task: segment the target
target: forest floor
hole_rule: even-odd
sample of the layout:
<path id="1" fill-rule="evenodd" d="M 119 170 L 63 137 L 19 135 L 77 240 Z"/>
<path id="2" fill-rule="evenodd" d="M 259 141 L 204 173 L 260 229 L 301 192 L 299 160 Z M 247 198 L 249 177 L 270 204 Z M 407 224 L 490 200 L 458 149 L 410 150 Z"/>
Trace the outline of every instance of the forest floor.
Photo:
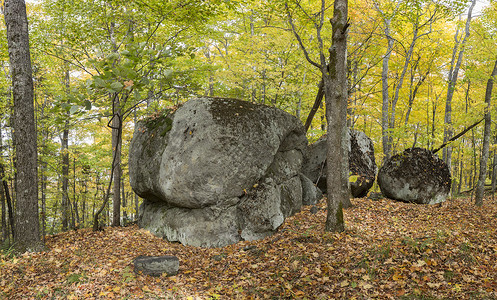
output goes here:
<path id="1" fill-rule="evenodd" d="M 121 228 L 107 228 L 100 232 L 93 232 L 88 228 L 47 237 L 46 243 L 51 251 L 14 257 L 0 256 L 0 299 L 266 299 L 497 299 L 497 200 L 486 199 L 483 208 L 475 207 L 467 197 L 448 200 L 441 207 L 400 203 L 389 200 L 372 201 L 365 199 L 352 199 L 353 207 L 345 210 L 346 231 L 342 233 L 324 233 L 326 213 L 324 198 L 318 203 L 319 211 L 313 215 L 307 206 L 298 214 L 287 219 L 275 235 L 259 241 L 244 241 L 224 248 L 204 249 L 168 242 L 134 226 Z M 139 255 L 176 255 L 180 261 L 179 275 L 170 277 L 153 277 L 134 274 L 132 260 Z"/>

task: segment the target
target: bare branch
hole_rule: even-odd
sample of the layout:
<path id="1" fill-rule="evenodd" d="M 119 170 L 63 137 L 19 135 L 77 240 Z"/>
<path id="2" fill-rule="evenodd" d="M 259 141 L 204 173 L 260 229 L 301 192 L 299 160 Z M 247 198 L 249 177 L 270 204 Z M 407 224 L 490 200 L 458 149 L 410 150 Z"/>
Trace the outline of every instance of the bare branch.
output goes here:
<path id="1" fill-rule="evenodd" d="M 294 35 L 298 41 L 307 61 L 314 66 L 320 69 L 322 69 L 322 65 L 317 63 L 311 59 L 305 45 L 304 45 L 300 36 L 296 30 L 288 5 L 285 2 L 285 8 L 287 12 L 288 18 L 290 24 Z"/>

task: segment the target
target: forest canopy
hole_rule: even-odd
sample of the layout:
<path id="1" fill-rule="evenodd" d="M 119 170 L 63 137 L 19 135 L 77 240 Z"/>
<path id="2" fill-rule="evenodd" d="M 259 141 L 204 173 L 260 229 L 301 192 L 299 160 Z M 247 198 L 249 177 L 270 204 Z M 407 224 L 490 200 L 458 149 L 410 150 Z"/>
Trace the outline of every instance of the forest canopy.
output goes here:
<path id="1" fill-rule="evenodd" d="M 319 17 L 320 1 L 225 1 L 221 0 L 207 1 L 85 1 L 41 0 L 27 3 L 38 145 L 40 218 L 43 236 L 72 228 L 91 227 L 96 217 L 102 225 L 126 225 L 136 219 L 140 199 L 130 189 L 128 174 L 128 147 L 136 121 L 166 109 L 172 109 L 190 99 L 201 96 L 231 97 L 277 107 L 291 113 L 305 122 L 318 92 L 321 75 L 306 59 L 288 21 L 291 14 L 295 30 L 301 37 L 310 57 L 318 58 L 313 23 Z M 496 112 L 495 100 L 487 107 L 484 96 L 497 56 L 497 2 L 479 4 L 468 14 L 472 2 L 419 0 L 399 1 L 353 0 L 349 2 L 348 67 L 348 98 L 347 121 L 349 127 L 366 133 L 373 140 L 378 165 L 385 158 L 414 146 L 435 149 L 454 135 L 482 119 L 485 112 Z M 6 190 L 10 192 L 15 205 L 13 154 L 11 76 L 7 47 L 5 21 L 0 23 L 0 62 L 2 69 L 0 80 L 0 149 L 2 216 L 2 241 L 10 236 Z M 453 195 L 471 190 L 476 186 L 483 139 L 483 126 L 477 126 L 448 146 Z M 313 142 L 326 132 L 324 102 L 317 112 L 307 133 L 309 141 Z M 493 120 L 487 183 L 495 182 L 495 163 L 497 155 L 497 125 Z M 328 21 L 321 30 L 325 50 L 330 47 L 332 28 Z M 333 17 L 333 4 L 324 11 L 326 21 Z"/>

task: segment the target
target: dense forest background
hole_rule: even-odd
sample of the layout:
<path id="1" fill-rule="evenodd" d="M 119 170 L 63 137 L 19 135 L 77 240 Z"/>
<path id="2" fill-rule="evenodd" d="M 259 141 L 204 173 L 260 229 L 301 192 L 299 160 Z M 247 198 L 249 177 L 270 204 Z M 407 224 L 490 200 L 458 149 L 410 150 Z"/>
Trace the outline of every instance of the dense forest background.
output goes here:
<path id="1" fill-rule="evenodd" d="M 43 236 L 71 229 L 91 226 L 96 214 L 102 225 L 123 225 L 135 220 L 140 200 L 129 187 L 127 154 L 135 123 L 145 116 L 173 108 L 190 99 L 201 96 L 233 97 L 277 107 L 293 114 L 305 122 L 317 97 L 321 73 L 307 62 L 289 23 L 290 15 L 311 57 L 319 52 L 313 31 L 313 21 L 320 9 L 318 1 L 181 1 L 83 1 L 43 0 L 27 3 L 35 95 L 35 103 L 38 144 L 40 220 Z M 496 112 L 495 100 L 486 111 L 485 93 L 497 56 L 497 2 L 484 3 L 461 1 L 398 1 L 349 0 L 348 83 L 349 99 L 347 119 L 349 127 L 365 132 L 374 142 L 377 162 L 380 166 L 383 159 L 410 147 L 436 148 L 461 131 L 482 119 L 485 111 Z M 7 48 L 5 22 L 0 22 L 0 174 L 1 230 L 2 240 L 10 240 L 9 206 L 15 205 L 12 119 L 11 73 Z M 445 148 L 442 156 L 452 169 L 452 195 L 474 190 L 478 176 L 483 137 L 482 122 Z M 313 142 L 326 132 L 324 102 L 319 108 L 308 131 L 309 142 Z M 497 130 L 495 120 L 492 125 L 492 141 L 487 184 L 495 183 Z M 331 40 L 331 26 L 328 22 L 321 33 L 327 49 Z M 332 6 L 325 11 L 328 19 L 333 15 Z"/>

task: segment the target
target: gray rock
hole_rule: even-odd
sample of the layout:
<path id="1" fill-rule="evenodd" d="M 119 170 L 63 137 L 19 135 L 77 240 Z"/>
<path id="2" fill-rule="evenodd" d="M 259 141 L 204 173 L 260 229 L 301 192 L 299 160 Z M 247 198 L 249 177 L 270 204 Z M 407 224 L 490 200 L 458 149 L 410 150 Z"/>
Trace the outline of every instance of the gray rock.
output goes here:
<path id="1" fill-rule="evenodd" d="M 134 268 L 134 273 L 155 276 L 160 276 L 165 273 L 168 276 L 172 276 L 177 274 L 179 269 L 179 259 L 174 256 L 139 256 L 133 260 Z"/>
<path id="2" fill-rule="evenodd" d="M 302 185 L 302 204 L 305 205 L 314 205 L 321 199 L 323 195 L 321 190 L 315 186 L 312 180 L 311 180 L 301 173 L 299 173 Z"/>
<path id="3" fill-rule="evenodd" d="M 241 241 L 238 231 L 237 214 L 235 206 L 221 208 L 220 206 L 214 206 L 195 209 L 191 209 L 171 206 L 163 203 L 148 201 L 146 198 L 140 208 L 138 225 L 148 230 L 156 236 L 163 237 L 172 242 L 179 242 L 186 245 L 201 247 L 221 247 Z"/>
<path id="4" fill-rule="evenodd" d="M 220 247 L 237 242 L 241 239 L 257 239 L 272 234 L 282 223 L 285 218 L 300 210 L 303 195 L 300 171 L 307 142 L 302 124 L 297 118 L 279 109 L 233 99 L 202 98 L 188 101 L 173 114 L 162 116 L 163 121 L 150 120 L 138 123 L 129 151 L 131 185 L 137 194 L 145 199 L 139 220 L 139 225 L 162 237 L 189 245 L 209 247 Z M 315 201 L 312 188 L 306 187 L 306 202 Z"/>
<path id="5" fill-rule="evenodd" d="M 355 130 L 350 130 L 349 169 L 351 175 L 356 175 L 356 180 L 350 182 L 350 189 L 352 196 L 357 198 L 366 196 L 370 188 L 373 186 L 378 169 L 375 161 L 374 152 L 374 146 L 371 140 L 364 132 Z"/>
<path id="6" fill-rule="evenodd" d="M 326 159 L 327 153 L 326 136 L 322 136 L 322 137 L 312 144 L 308 146 L 304 159 L 303 165 L 301 170 L 303 175 L 309 178 L 321 191 L 326 192 L 327 188 L 326 184 Z"/>
<path id="7" fill-rule="evenodd" d="M 406 150 L 401 154 L 395 155 L 385 161 L 378 174 L 378 181 L 382 194 L 388 198 L 405 202 L 411 202 L 419 204 L 435 204 L 445 201 L 450 192 L 451 180 L 450 170 L 446 164 L 440 159 L 434 155 L 429 150 L 420 148 L 411 148 Z"/>
<path id="8" fill-rule="evenodd" d="M 363 132 L 355 130 L 349 130 L 349 170 L 351 175 L 355 175 L 354 180 L 349 183 L 350 191 L 353 197 L 364 197 L 372 186 L 374 182 L 377 171 L 374 155 L 374 146 L 370 138 Z M 308 146 L 301 172 L 313 182 L 324 192 L 326 192 L 326 166 L 327 144 L 326 136 L 322 136 L 318 141 Z"/>

